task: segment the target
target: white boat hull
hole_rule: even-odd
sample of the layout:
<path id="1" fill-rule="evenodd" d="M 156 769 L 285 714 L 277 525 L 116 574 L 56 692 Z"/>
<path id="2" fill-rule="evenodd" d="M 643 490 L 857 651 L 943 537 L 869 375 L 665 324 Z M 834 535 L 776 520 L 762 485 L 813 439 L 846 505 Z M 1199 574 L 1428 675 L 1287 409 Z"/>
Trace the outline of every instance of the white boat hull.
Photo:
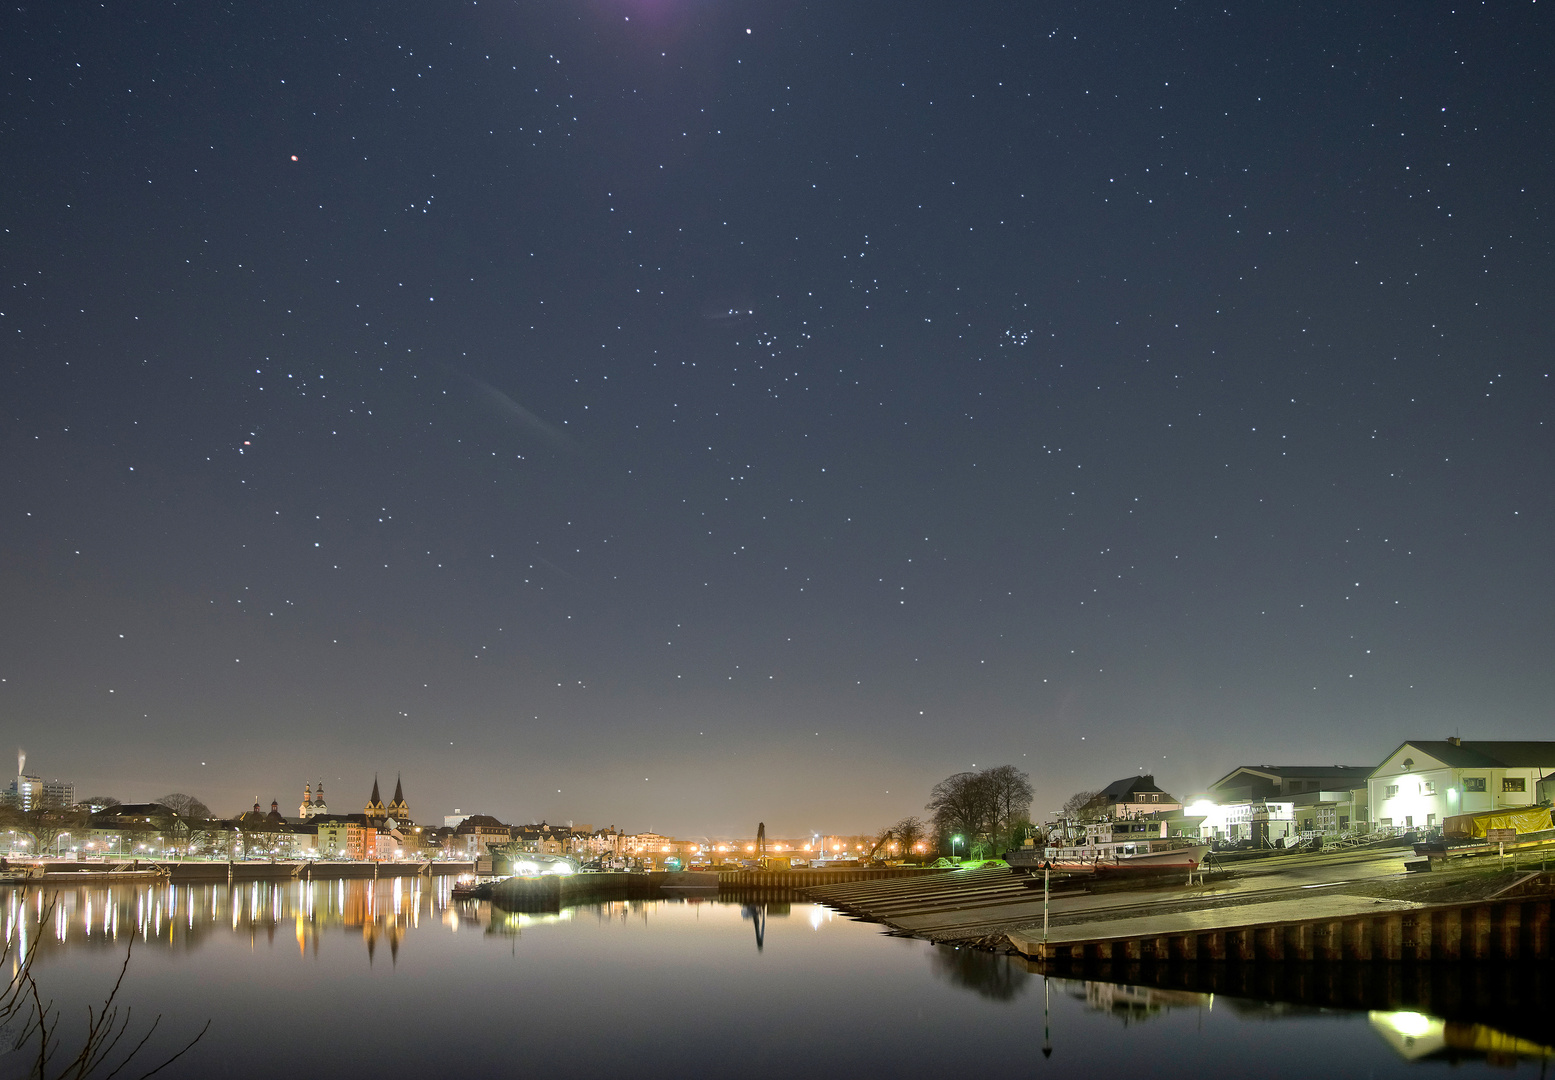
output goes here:
<path id="1" fill-rule="evenodd" d="M 1089 853 L 1077 854 L 1071 851 L 1047 860 L 1055 870 L 1072 873 L 1102 873 L 1174 869 L 1187 870 L 1199 869 L 1205 855 L 1210 849 L 1210 845 L 1186 845 L 1140 853 L 1115 853 L 1097 849 L 1094 855 Z"/>

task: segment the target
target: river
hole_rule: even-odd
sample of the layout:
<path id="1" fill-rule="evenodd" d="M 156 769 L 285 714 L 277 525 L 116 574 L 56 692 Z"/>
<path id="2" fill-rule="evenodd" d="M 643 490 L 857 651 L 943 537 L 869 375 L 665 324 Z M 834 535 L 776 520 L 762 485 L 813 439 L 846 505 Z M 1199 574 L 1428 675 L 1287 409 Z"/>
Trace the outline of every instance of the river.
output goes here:
<path id="1" fill-rule="evenodd" d="M 1346 1010 L 1157 986 L 1042 976 L 1021 960 L 894 937 L 809 902 L 749 904 L 688 900 L 606 903 L 544 915 L 506 913 L 483 903 L 452 901 L 446 878 L 179 886 L 138 884 L 0 891 L 12 962 L 18 948 L 37 948 L 33 973 L 60 1013 L 56 1036 L 65 1047 L 79 1040 L 88 1006 L 100 1003 L 129 955 L 120 1001 L 133 1006 L 133 1032 L 162 1016 L 144 1058 L 153 1065 L 211 1022 L 206 1038 L 159 1077 L 307 1075 L 311 1077 L 463 1076 L 629 1077 L 960 1076 L 1337 1077 L 1539 1075 L 1551 1060 L 1522 1025 L 1495 1026 L 1492 1015 L 1439 1017 L 1411 1010 Z M 1543 975 L 1499 972 L 1498 993 L 1525 1000 L 1547 993 Z M 25 1071 L 16 1053 L 0 1057 L 0 1076 Z"/>

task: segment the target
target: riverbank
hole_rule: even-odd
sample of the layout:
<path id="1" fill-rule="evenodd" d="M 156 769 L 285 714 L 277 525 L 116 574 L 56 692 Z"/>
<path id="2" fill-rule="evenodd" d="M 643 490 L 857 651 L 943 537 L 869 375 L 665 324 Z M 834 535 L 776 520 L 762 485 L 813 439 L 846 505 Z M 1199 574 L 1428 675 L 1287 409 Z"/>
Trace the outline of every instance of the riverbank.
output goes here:
<path id="1" fill-rule="evenodd" d="M 1411 874 L 1404 865 L 1412 853 L 1397 850 L 1287 856 L 1262 863 L 1251 863 L 1201 882 L 1157 877 L 1101 884 L 1078 876 L 1052 875 L 1045 898 L 1041 874 L 988 870 L 955 872 L 938 881 L 907 881 L 849 884 L 808 890 L 807 895 L 858 918 L 881 923 L 895 933 L 950 944 L 1034 955 L 1046 924 L 1048 940 L 1096 949 L 1105 941 L 1263 928 L 1266 938 L 1275 926 L 1320 916 L 1331 921 L 1414 908 L 1472 905 L 1501 898 L 1513 887 L 1538 889 L 1528 874 L 1541 863 L 1525 856 L 1522 867 L 1492 859 L 1465 860 L 1446 870 Z M 1491 949 L 1497 956 L 1535 946 L 1532 941 Z"/>
<path id="2" fill-rule="evenodd" d="M 454 861 L 386 862 L 328 861 L 222 861 L 188 860 L 160 861 L 132 859 L 115 862 L 85 862 L 70 860 L 48 860 L 16 866 L 30 871 L 25 878 L 10 883 L 18 885 L 75 885 L 109 881 L 162 880 L 180 884 L 329 879 L 370 879 L 424 876 L 441 877 L 474 873 L 474 863 Z"/>

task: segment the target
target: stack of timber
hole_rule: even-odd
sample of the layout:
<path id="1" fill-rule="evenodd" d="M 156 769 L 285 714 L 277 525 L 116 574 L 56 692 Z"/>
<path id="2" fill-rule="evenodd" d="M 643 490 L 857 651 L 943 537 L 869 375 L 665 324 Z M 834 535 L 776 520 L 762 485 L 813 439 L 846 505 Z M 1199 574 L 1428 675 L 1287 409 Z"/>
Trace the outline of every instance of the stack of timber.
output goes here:
<path id="1" fill-rule="evenodd" d="M 1029 914 L 1029 906 L 1035 901 L 1040 912 L 1042 879 L 1001 867 L 964 871 L 948 871 L 931 878 L 841 884 L 805 890 L 809 897 L 861 919 L 880 922 L 924 937 L 966 939 L 1009 923 L 1012 906 Z M 1082 890 L 1071 882 L 1054 877 L 1055 895 L 1069 895 Z"/>

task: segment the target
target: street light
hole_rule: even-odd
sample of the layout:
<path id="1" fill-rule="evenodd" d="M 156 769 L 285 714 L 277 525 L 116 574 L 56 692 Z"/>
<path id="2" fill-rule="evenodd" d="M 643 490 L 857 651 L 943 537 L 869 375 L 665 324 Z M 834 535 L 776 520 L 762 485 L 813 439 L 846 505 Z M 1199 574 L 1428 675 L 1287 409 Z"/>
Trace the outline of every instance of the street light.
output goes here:
<path id="1" fill-rule="evenodd" d="M 959 835 L 954 835 L 952 838 L 953 859 L 956 857 L 956 846 L 963 841 L 963 837 Z"/>

